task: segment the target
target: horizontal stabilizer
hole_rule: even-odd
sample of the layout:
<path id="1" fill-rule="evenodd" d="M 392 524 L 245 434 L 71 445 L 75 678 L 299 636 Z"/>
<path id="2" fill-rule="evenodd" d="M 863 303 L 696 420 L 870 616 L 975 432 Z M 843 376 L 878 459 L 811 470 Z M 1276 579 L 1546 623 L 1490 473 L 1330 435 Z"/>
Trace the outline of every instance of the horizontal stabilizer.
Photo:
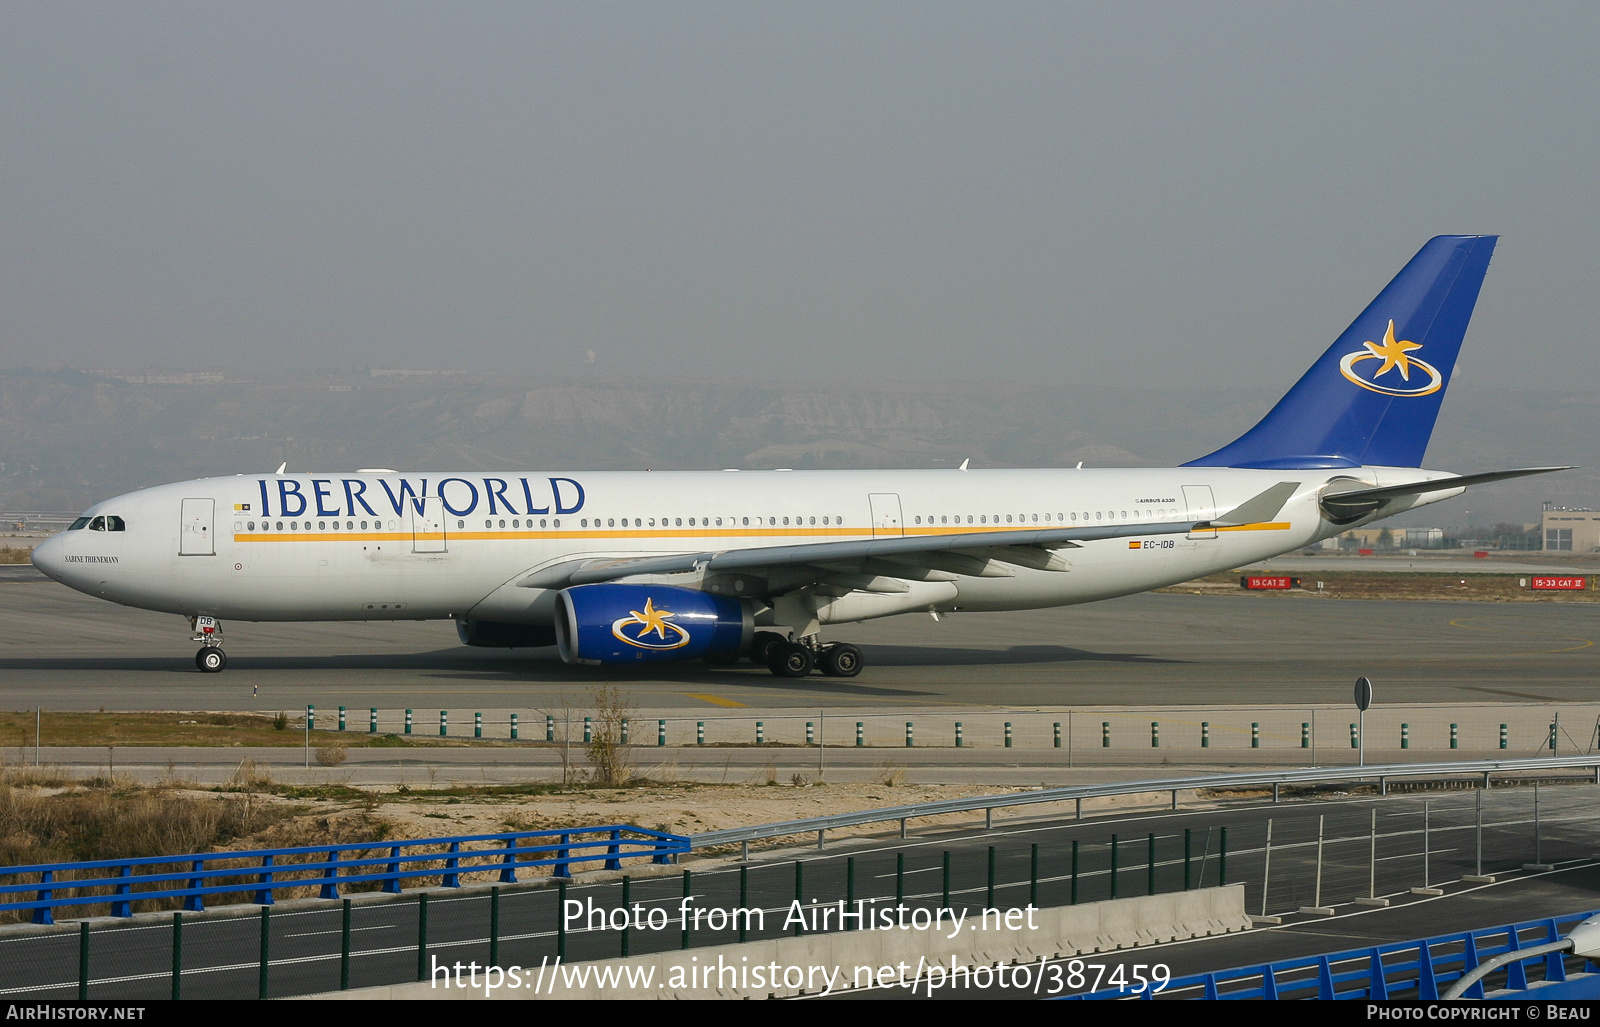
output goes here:
<path id="1" fill-rule="evenodd" d="M 1355 519 L 1375 511 L 1382 502 L 1391 499 L 1457 489 L 1469 486 L 1570 469 L 1571 465 L 1514 469 L 1428 480 L 1399 485 L 1343 491 L 1325 495 L 1321 501 L 1324 511 L 1337 523 Z"/>

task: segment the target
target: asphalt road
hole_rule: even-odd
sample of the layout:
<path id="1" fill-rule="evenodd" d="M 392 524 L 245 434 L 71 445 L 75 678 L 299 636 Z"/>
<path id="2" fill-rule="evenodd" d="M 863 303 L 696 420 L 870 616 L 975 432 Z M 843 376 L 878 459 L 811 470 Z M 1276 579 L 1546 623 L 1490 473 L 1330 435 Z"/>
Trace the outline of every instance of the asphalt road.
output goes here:
<path id="1" fill-rule="evenodd" d="M 1286 926 L 1120 954 L 1129 960 L 1160 959 L 1176 976 L 1261 961 L 1567 913 L 1596 906 L 1596 786 L 1541 789 L 1540 836 L 1535 842 L 1531 789 L 1501 789 L 1484 794 L 1482 871 L 1502 878 L 1491 886 L 1458 883 L 1479 869 L 1475 793 L 1232 806 L 1174 814 L 1121 814 L 1078 821 L 1015 823 L 990 832 L 851 842 L 825 853 L 799 850 L 758 858 L 743 871 L 728 863 L 694 863 L 630 882 L 629 904 L 662 911 L 661 928 L 589 928 L 586 917 L 569 923 L 563 940 L 557 920 L 557 893 L 551 888 L 503 890 L 498 914 L 500 965 L 535 966 L 561 952 L 570 961 L 670 950 L 686 943 L 678 916 L 687 884 L 692 906 L 704 909 L 761 908 L 766 916 L 745 934 L 749 940 L 795 933 L 784 921 L 791 900 L 831 902 L 850 893 L 883 907 L 966 909 L 1059 905 L 1183 888 L 1244 881 L 1247 910 L 1289 915 Z M 168 914 L 128 923 L 97 922 L 91 931 L 90 998 L 160 998 L 171 994 L 172 927 Z M 276 997 L 338 988 L 343 913 L 335 904 L 301 904 L 275 911 L 268 924 L 268 993 Z M 193 998 L 252 998 L 260 985 L 261 919 L 251 915 L 188 919 L 183 928 L 183 996 Z M 350 983 L 355 987 L 416 980 L 420 909 L 415 896 L 356 906 L 352 909 Z M 77 990 L 78 936 L 71 927 L 57 933 L 8 932 L 0 940 L 0 996 L 71 997 Z M 434 890 L 428 905 L 428 952 L 443 962 L 489 962 L 490 898 Z M 605 911 L 621 905 L 621 883 L 613 881 L 572 884 L 568 897 Z M 716 928 L 708 919 L 690 928 L 690 947 L 737 941 L 736 927 Z M 1567 870 L 1563 875 L 1531 876 L 1519 868 L 1536 855 Z M 1370 889 L 1397 903 L 1376 913 L 1351 904 Z M 1293 912 L 1317 900 L 1336 909 L 1336 917 L 1307 917 Z M 1445 889 L 1442 898 L 1416 898 L 1409 889 L 1425 884 Z M 1315 871 L 1319 821 L 1324 834 L 1320 896 Z M 1270 875 L 1266 873 L 1265 828 L 1273 825 Z M 1375 861 L 1370 833 L 1377 810 Z M 988 887 L 992 846 L 995 888 Z"/>
<path id="2" fill-rule="evenodd" d="M 868 665 L 859 678 L 783 680 L 749 664 L 719 669 L 692 662 L 638 671 L 565 667 L 550 650 L 483 650 L 460 646 L 449 623 L 225 624 L 230 667 L 218 676 L 197 673 L 182 619 L 119 607 L 68 590 L 23 568 L 0 577 L 0 708 L 237 710 L 402 708 L 471 710 L 583 706 L 596 686 L 615 685 L 634 707 L 678 710 L 868 708 L 884 711 L 945 706 L 979 709 L 1111 705 L 1321 703 L 1347 705 L 1353 678 L 1365 674 L 1378 682 L 1380 703 L 1575 702 L 1595 700 L 1600 610 L 1581 604 L 1334 600 L 1310 596 L 1149 594 L 1056 610 L 948 616 L 941 624 L 917 615 L 853 625 L 826 634 L 862 644 Z"/>

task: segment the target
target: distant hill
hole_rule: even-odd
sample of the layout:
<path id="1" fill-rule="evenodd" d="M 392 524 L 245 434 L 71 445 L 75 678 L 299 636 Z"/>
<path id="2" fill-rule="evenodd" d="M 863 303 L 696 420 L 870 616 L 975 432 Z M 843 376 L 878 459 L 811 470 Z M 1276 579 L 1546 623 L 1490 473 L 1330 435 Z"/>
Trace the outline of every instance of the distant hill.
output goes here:
<path id="1" fill-rule="evenodd" d="M 85 371 L 0 371 L 0 509 L 76 510 L 102 498 L 148 485 L 209 475 L 270 471 L 283 461 L 296 470 L 341 470 L 377 466 L 405 469 L 529 469 L 954 467 L 969 457 L 976 466 L 1150 466 L 1180 464 L 1225 443 L 1257 420 L 1277 398 L 1277 390 L 1131 390 L 1071 385 L 960 385 L 564 382 L 473 376 L 383 378 L 326 376 L 276 380 L 138 384 Z M 1463 471 L 1546 463 L 1590 463 L 1563 478 L 1486 487 L 1422 520 L 1437 523 L 1508 521 L 1536 520 L 1540 498 L 1572 505 L 1600 505 L 1600 470 L 1594 457 L 1600 394 L 1510 392 L 1458 385 L 1448 400 L 1428 459 L 1431 466 Z"/>

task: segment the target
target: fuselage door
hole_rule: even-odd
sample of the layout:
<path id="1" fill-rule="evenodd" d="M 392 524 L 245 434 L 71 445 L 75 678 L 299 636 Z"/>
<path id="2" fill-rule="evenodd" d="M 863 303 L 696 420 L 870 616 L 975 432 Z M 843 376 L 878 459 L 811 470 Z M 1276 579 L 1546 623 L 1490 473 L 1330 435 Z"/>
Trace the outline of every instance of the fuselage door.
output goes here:
<path id="1" fill-rule="evenodd" d="M 904 535 L 900 498 L 897 494 L 878 493 L 869 495 L 872 517 L 873 537 L 897 537 Z"/>
<path id="2" fill-rule="evenodd" d="M 442 501 L 439 497 L 422 497 L 412 501 L 410 508 L 414 553 L 446 553 L 446 524 Z"/>
<path id="3" fill-rule="evenodd" d="M 1194 520 L 1206 520 L 1217 516 L 1213 494 L 1210 486 L 1183 486 L 1182 490 L 1187 510 L 1188 518 Z M 1218 536 L 1215 528 L 1207 528 L 1196 531 L 1192 531 L 1186 536 L 1190 539 L 1214 539 Z"/>
<path id="4" fill-rule="evenodd" d="M 214 500 L 209 498 L 186 498 L 181 501 L 180 555 L 215 555 L 214 534 Z"/>

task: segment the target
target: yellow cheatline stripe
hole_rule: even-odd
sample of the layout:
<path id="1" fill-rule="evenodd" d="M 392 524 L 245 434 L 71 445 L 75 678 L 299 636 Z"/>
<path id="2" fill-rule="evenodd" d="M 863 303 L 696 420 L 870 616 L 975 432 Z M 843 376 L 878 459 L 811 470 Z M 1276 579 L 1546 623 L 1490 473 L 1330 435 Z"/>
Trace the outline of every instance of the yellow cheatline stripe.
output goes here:
<path id="1" fill-rule="evenodd" d="M 310 534 L 281 532 L 234 533 L 234 542 L 310 542 L 347 541 L 398 542 L 414 539 L 430 541 L 566 540 L 579 539 L 663 539 L 748 537 L 759 538 L 806 538 L 825 537 L 866 539 L 872 537 L 868 528 L 769 528 L 758 529 L 732 528 L 692 529 L 654 529 L 622 530 L 615 529 L 466 531 L 462 530 L 425 533 L 318 532 Z M 1051 530 L 1032 526 L 1012 527 L 991 525 L 943 529 L 908 529 L 903 536 L 885 535 L 875 537 L 932 537 L 1026 530 Z M 1200 530 L 1231 531 L 1277 531 L 1291 529 L 1290 522 L 1263 523 Z"/>
<path id="2" fill-rule="evenodd" d="M 720 707 L 733 708 L 747 708 L 745 704 L 713 695 L 694 693 L 678 693 L 687 697 L 700 700 Z"/>

